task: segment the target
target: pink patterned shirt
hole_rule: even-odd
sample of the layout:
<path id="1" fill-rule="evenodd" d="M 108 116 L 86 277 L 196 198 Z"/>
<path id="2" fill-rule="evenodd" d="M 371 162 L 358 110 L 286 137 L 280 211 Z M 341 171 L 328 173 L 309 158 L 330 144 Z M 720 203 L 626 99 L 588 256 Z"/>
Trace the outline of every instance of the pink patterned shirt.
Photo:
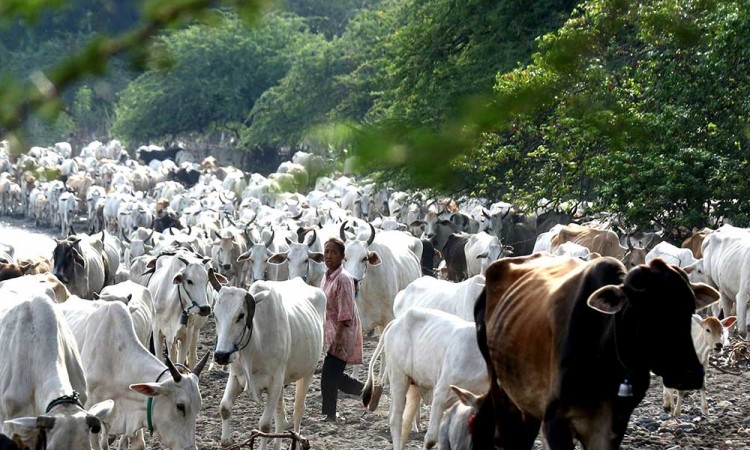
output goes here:
<path id="1" fill-rule="evenodd" d="M 321 287 L 327 297 L 326 320 L 324 328 L 324 350 L 334 356 L 351 364 L 361 364 L 363 360 L 362 354 L 363 340 L 361 324 L 354 298 L 354 283 L 350 274 L 344 270 L 342 265 L 330 275 L 326 274 L 322 282 Z"/>

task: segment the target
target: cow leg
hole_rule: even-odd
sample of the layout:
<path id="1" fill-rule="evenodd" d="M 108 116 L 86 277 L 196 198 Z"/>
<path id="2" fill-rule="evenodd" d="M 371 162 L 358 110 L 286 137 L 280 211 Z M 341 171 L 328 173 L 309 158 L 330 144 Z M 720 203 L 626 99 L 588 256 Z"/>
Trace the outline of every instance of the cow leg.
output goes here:
<path id="1" fill-rule="evenodd" d="M 294 424 L 294 432 L 299 433 L 301 422 L 305 409 L 305 399 L 309 389 L 312 379 L 312 375 L 301 379 L 296 382 L 295 391 L 295 399 L 293 416 Z"/>
<path id="2" fill-rule="evenodd" d="M 681 414 L 683 399 L 684 401 L 685 391 L 679 390 L 677 390 L 677 398 L 674 406 L 673 413 L 674 416 L 678 416 Z"/>
<path id="3" fill-rule="evenodd" d="M 429 449 L 433 447 L 437 444 L 441 420 L 445 409 L 452 404 L 451 393 L 448 382 L 444 380 L 439 379 L 433 392 L 433 396 L 431 404 L 430 415 L 424 442 L 424 448 Z"/>
<path id="4" fill-rule="evenodd" d="M 747 326 L 748 322 L 747 318 L 748 306 L 748 300 L 750 300 L 750 287 L 747 282 L 742 282 L 736 298 L 737 319 L 738 323 L 737 328 L 738 332 L 743 338 L 747 338 Z M 730 313 L 725 310 L 725 317 L 728 317 Z"/>
<path id="5" fill-rule="evenodd" d="M 269 434 L 271 425 L 272 415 L 275 420 L 275 430 L 277 433 L 281 431 L 281 418 L 278 414 L 278 404 L 283 393 L 283 374 L 278 374 L 271 378 L 267 390 L 267 397 L 265 406 L 259 422 L 259 431 Z M 260 449 L 265 450 L 268 442 L 265 438 L 261 443 Z M 281 442 L 280 440 L 275 440 L 274 449 L 279 450 Z"/>
<path id="6" fill-rule="evenodd" d="M 232 443 L 232 438 L 229 420 L 231 416 L 231 409 L 238 396 L 243 390 L 243 385 L 230 368 L 230 373 L 220 405 L 220 414 L 222 421 L 221 444 L 223 446 L 230 446 Z"/>
<path id="7" fill-rule="evenodd" d="M 495 410 L 498 427 L 498 434 L 501 441 L 501 448 L 508 450 L 532 450 L 534 442 L 539 432 L 541 421 L 530 416 L 524 415 L 516 405 L 512 401 L 500 386 L 496 391 L 493 391 L 493 400 L 495 404 Z M 557 448 L 550 447 L 556 450 Z"/>
<path id="8" fill-rule="evenodd" d="M 544 434 L 550 450 L 574 450 L 575 447 L 573 437 L 570 421 L 565 419 L 554 419 L 544 422 Z M 604 448 L 606 447 L 588 446 L 589 442 L 584 443 L 584 448 Z"/>
<path id="9" fill-rule="evenodd" d="M 705 385 L 705 378 L 704 380 L 704 387 L 700 389 L 701 403 L 701 411 L 703 415 L 708 415 L 707 395 Z"/>
<path id="10" fill-rule="evenodd" d="M 414 421 L 421 402 L 421 394 L 419 389 L 416 385 L 411 384 L 408 389 L 406 395 L 406 402 L 404 411 L 402 417 L 401 432 L 402 442 L 405 446 L 406 441 L 408 443 L 411 426 Z"/>
<path id="11" fill-rule="evenodd" d="M 664 411 L 670 413 L 673 411 L 674 399 L 674 393 L 672 389 L 663 386 L 663 407 Z"/>
<path id="12" fill-rule="evenodd" d="M 278 401 L 274 419 L 275 421 L 276 427 L 279 432 L 283 432 L 288 430 L 290 425 L 287 419 L 286 413 L 283 392 L 283 388 L 281 397 L 280 395 Z"/>
<path id="13" fill-rule="evenodd" d="M 391 373 L 389 377 L 391 385 L 391 403 L 389 413 L 389 422 L 394 450 L 402 450 L 404 447 L 404 443 L 402 440 L 402 420 L 406 402 L 407 392 L 409 388 L 409 383 L 408 379 L 404 373 L 389 367 Z"/>

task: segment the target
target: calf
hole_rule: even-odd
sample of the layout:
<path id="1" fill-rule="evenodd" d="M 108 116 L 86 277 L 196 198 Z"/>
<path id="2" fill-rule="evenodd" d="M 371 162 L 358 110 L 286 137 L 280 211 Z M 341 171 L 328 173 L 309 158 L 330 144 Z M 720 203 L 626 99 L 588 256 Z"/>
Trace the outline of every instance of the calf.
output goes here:
<path id="1" fill-rule="evenodd" d="M 471 450 L 472 446 L 471 437 L 475 418 L 477 413 L 486 399 L 487 395 L 478 396 L 457 386 L 451 385 L 451 389 L 459 400 L 445 412 L 440 425 L 440 433 L 438 447 L 442 450 Z"/>
<path id="2" fill-rule="evenodd" d="M 707 374 L 710 353 L 713 351 L 720 352 L 724 345 L 728 345 L 728 331 L 734 324 L 736 320 L 735 316 L 728 317 L 720 321 L 714 317 L 708 317 L 704 319 L 698 315 L 694 315 L 691 327 L 691 334 L 696 352 Z M 681 390 L 671 389 L 664 387 L 663 392 L 663 404 L 665 411 L 670 412 L 676 416 L 680 415 L 685 392 Z M 708 408 L 706 394 L 705 381 L 704 386 L 700 389 L 701 399 L 701 411 L 703 415 L 708 415 Z"/>
<path id="3" fill-rule="evenodd" d="M 394 449 L 403 449 L 408 438 L 409 427 L 419 404 L 419 397 L 431 391 L 432 395 L 430 418 L 425 437 L 424 448 L 432 448 L 437 442 L 440 422 L 444 410 L 456 401 L 450 388 L 453 383 L 475 391 L 486 391 L 490 385 L 486 368 L 476 343 L 476 333 L 474 324 L 447 313 L 433 309 L 415 307 L 390 323 L 382 335 L 370 362 L 368 378 L 362 393 L 363 404 L 373 410 L 376 405 L 369 404 L 379 397 L 377 382 L 374 376 L 375 365 L 383 352 L 387 358 L 383 382 L 389 381 L 391 388 L 391 401 L 389 421 Z"/>

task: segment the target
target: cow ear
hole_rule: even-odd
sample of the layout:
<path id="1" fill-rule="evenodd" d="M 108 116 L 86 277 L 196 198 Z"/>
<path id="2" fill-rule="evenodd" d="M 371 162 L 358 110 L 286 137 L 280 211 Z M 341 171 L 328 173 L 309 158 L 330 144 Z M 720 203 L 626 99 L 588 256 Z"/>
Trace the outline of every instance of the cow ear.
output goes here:
<path id="1" fill-rule="evenodd" d="M 287 260 L 287 254 L 285 253 L 274 253 L 268 260 L 269 263 L 277 265 L 282 264 Z"/>
<path id="2" fill-rule="evenodd" d="M 131 384 L 129 387 L 130 389 L 143 395 L 149 397 L 156 397 L 163 394 L 163 390 L 158 383 L 140 383 L 136 384 Z"/>
<path id="3" fill-rule="evenodd" d="M 182 272 L 180 272 L 176 274 L 173 279 L 173 284 L 181 284 L 184 280 L 184 273 Z"/>
<path id="4" fill-rule="evenodd" d="M 85 268 L 85 262 L 84 260 L 80 255 L 76 254 L 73 257 L 75 263 L 79 264 L 80 266 Z"/>
<path id="5" fill-rule="evenodd" d="M 414 220 L 416 221 L 412 221 L 409 225 L 411 227 L 417 227 L 421 226 L 425 224 L 425 222 L 421 220 Z"/>
<path id="6" fill-rule="evenodd" d="M 239 255 L 239 256 L 236 261 L 239 262 L 241 262 L 249 259 L 251 251 L 249 250 Z"/>
<path id="7" fill-rule="evenodd" d="M 609 285 L 600 288 L 590 295 L 587 301 L 589 307 L 605 314 L 614 314 L 621 310 L 627 298 L 622 289 L 622 285 L 619 286 Z"/>
<path id="8" fill-rule="evenodd" d="M 709 306 L 720 300 L 720 294 L 715 289 L 703 283 L 690 283 L 692 289 L 695 296 L 695 309 L 699 310 Z"/>
<path id="9" fill-rule="evenodd" d="M 736 322 L 736 316 L 729 316 L 721 321 L 723 327 L 728 328 L 728 329 L 734 326 Z"/>
<path id="10" fill-rule="evenodd" d="M 94 405 L 88 410 L 88 414 L 92 415 L 102 421 L 106 421 L 112 410 L 114 406 L 113 400 L 105 400 Z"/>
<path id="11" fill-rule="evenodd" d="M 159 258 L 152 258 L 146 263 L 146 267 L 150 269 L 155 269 L 157 260 Z"/>
<path id="12" fill-rule="evenodd" d="M 324 260 L 323 254 L 318 252 L 308 252 L 308 258 L 316 262 L 317 263 L 322 263 Z"/>
<path id="13" fill-rule="evenodd" d="M 467 406 L 478 409 L 478 401 L 479 397 L 471 392 L 454 385 L 450 385 L 451 389 L 462 403 Z"/>
<path id="14" fill-rule="evenodd" d="M 368 263 L 373 266 L 376 266 L 381 264 L 381 259 L 378 253 L 373 251 L 368 253 Z"/>
<path id="15" fill-rule="evenodd" d="M 479 259 L 488 258 L 488 252 L 484 252 L 479 254 L 476 256 L 476 259 Z"/>
<path id="16" fill-rule="evenodd" d="M 252 295 L 254 299 L 256 304 L 257 304 L 266 299 L 270 296 L 271 292 L 270 290 L 266 289 L 258 292 Z"/>
<path id="17" fill-rule="evenodd" d="M 37 417 L 22 417 L 4 421 L 3 426 L 3 431 L 5 435 L 9 436 L 12 440 L 20 449 L 33 448 L 39 434 L 39 428 Z"/>

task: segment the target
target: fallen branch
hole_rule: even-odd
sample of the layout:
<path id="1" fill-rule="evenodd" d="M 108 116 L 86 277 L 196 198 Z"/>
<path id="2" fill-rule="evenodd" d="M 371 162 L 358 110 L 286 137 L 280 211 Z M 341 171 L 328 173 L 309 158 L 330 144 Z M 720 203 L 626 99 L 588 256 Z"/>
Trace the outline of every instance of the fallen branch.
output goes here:
<path id="1" fill-rule="evenodd" d="M 712 361 L 709 362 L 709 363 L 711 367 L 712 367 L 726 374 L 737 376 L 742 376 L 742 373 L 740 372 L 731 371 L 722 367 L 718 365 Z"/>
<path id="2" fill-rule="evenodd" d="M 243 442 L 225 448 L 224 450 L 228 450 L 239 449 L 248 447 L 253 450 L 256 438 L 281 439 L 291 439 L 292 441 L 291 450 L 296 450 L 298 442 L 300 446 L 300 450 L 310 450 L 310 445 L 309 440 L 292 431 L 278 434 L 264 433 L 258 430 L 252 430 L 249 438 Z"/>

